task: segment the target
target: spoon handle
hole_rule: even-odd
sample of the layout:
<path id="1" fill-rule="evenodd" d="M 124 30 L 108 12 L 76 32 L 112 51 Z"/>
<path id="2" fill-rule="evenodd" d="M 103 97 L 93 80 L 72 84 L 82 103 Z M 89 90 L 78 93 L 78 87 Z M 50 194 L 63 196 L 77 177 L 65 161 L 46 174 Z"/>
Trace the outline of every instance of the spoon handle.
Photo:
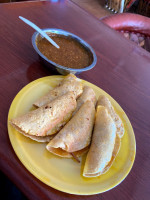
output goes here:
<path id="1" fill-rule="evenodd" d="M 52 44 L 57 48 L 59 48 L 59 47 L 49 36 L 36 25 L 30 21 L 21 16 L 19 16 L 19 18 L 34 29 L 38 32 L 44 37 Z"/>

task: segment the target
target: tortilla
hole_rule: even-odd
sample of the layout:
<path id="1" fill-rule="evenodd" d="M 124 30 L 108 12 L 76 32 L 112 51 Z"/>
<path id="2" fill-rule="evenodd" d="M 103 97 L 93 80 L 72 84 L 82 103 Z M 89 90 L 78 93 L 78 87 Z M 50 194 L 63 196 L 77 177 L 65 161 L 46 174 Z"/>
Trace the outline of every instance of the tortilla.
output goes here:
<path id="1" fill-rule="evenodd" d="M 59 156 L 64 157 L 71 157 L 73 156 L 69 153 L 74 153 L 75 156 L 80 156 L 87 151 L 91 140 L 92 131 L 94 122 L 95 114 L 95 107 L 93 103 L 94 102 L 86 101 L 81 107 L 78 111 L 73 117 L 54 138 L 50 141 L 46 147 L 48 151 Z"/>
<path id="2" fill-rule="evenodd" d="M 109 169 L 113 162 L 116 157 L 116 156 L 119 151 L 121 143 L 120 144 L 120 139 L 116 133 L 116 125 L 107 110 L 104 106 L 98 106 L 97 108 L 96 117 L 93 135 L 91 145 L 89 151 L 87 155 L 83 172 L 83 176 L 88 177 L 95 177 L 100 175 L 104 173 Z"/>
<path id="3" fill-rule="evenodd" d="M 83 87 L 82 84 L 80 80 L 76 78 L 76 76 L 72 74 L 70 74 L 66 76 L 58 86 L 53 89 L 48 93 L 44 96 L 37 100 L 33 105 L 37 107 L 40 107 L 50 102 L 58 97 L 63 95 L 68 92 L 73 92 L 75 96 L 75 98 L 77 98 L 81 95 L 83 91 Z"/>
<path id="4" fill-rule="evenodd" d="M 11 120 L 10 122 L 19 132 L 24 133 L 24 135 L 29 137 L 29 135 L 31 139 L 36 139 L 36 141 L 40 140 L 37 137 L 42 137 L 52 135 L 56 133 L 68 122 L 72 115 L 72 114 L 76 107 L 76 102 L 75 97 L 73 92 L 69 92 L 64 95 L 59 97 L 50 103 L 35 110 L 31 111 L 24 115 Z M 36 137 L 32 137 L 35 136 L 37 136 Z"/>
<path id="5" fill-rule="evenodd" d="M 114 121 L 116 125 L 117 131 L 118 136 L 121 138 L 123 137 L 124 133 L 124 127 L 122 122 L 120 118 L 115 111 L 111 103 L 107 97 L 102 95 L 100 96 L 99 97 L 97 102 L 97 106 L 100 105 L 106 107 L 109 113 Z"/>
<path id="6" fill-rule="evenodd" d="M 90 101 L 94 103 L 95 106 L 96 104 L 97 99 L 94 91 L 91 87 L 87 86 L 84 86 L 83 91 L 83 92 L 79 98 L 77 100 L 77 105 L 76 109 L 73 114 L 73 117 L 77 111 L 78 111 L 82 104 L 89 100 Z"/>
<path id="7" fill-rule="evenodd" d="M 24 132 L 20 130 L 19 129 L 19 128 L 14 125 L 13 125 L 16 129 L 17 130 L 25 136 L 37 142 L 43 142 L 41 143 L 49 142 L 53 137 L 54 139 L 55 134 L 47 136 L 36 136 L 27 134 Z"/>

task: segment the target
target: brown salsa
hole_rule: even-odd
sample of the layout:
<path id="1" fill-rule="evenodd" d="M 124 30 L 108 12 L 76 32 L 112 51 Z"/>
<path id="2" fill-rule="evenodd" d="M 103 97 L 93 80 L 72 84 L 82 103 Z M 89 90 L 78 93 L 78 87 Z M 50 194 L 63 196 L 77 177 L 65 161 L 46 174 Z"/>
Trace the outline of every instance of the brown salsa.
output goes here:
<path id="1" fill-rule="evenodd" d="M 52 45 L 44 38 L 39 37 L 38 39 L 37 46 L 41 53 L 50 60 L 58 64 L 69 68 L 73 68 L 77 69 L 84 68 L 88 66 L 92 63 L 92 55 L 79 43 L 75 40 L 75 39 L 59 35 L 50 35 L 53 40 L 58 44 L 60 48 L 58 49 Z"/>

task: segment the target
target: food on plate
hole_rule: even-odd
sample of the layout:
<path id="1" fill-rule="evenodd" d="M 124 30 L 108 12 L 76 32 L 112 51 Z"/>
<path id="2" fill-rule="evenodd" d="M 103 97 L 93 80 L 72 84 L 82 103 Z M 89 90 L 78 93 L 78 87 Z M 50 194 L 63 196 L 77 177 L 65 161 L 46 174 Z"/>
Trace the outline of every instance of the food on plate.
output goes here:
<path id="1" fill-rule="evenodd" d="M 73 114 L 73 115 L 78 111 L 82 104 L 86 102 L 88 100 L 94 103 L 95 106 L 97 100 L 96 97 L 94 90 L 90 87 L 88 86 L 84 86 L 83 91 L 83 92 L 79 98 L 77 100 L 77 107 Z"/>
<path id="2" fill-rule="evenodd" d="M 109 169 L 113 162 L 120 148 L 121 143 L 120 140 L 121 140 L 117 134 L 116 133 L 116 125 L 108 111 L 104 106 L 99 106 L 97 107 L 95 123 L 92 139 L 91 145 L 89 151 L 87 155 L 83 172 L 83 176 L 86 177 L 95 177 L 105 173 Z"/>
<path id="3" fill-rule="evenodd" d="M 83 91 L 83 87 L 81 82 L 75 75 L 71 74 L 70 74 L 66 76 L 58 86 L 51 90 L 44 96 L 43 96 L 34 103 L 33 105 L 37 107 L 40 107 L 50 102 L 60 96 L 63 95 L 68 92 L 73 92 L 75 96 L 75 98 L 77 98 L 81 95 Z"/>
<path id="4" fill-rule="evenodd" d="M 115 111 L 111 103 L 107 97 L 103 95 L 100 95 L 98 99 L 97 105 L 101 105 L 107 108 L 108 111 L 114 121 L 116 125 L 117 131 L 118 136 L 121 138 L 124 134 L 124 127 L 122 122 L 120 118 Z"/>
<path id="5" fill-rule="evenodd" d="M 14 128 L 16 128 L 19 132 L 28 137 L 39 142 L 43 142 L 47 141 L 52 138 L 48 136 L 50 136 L 56 133 L 68 122 L 71 117 L 73 112 L 76 108 L 76 100 L 73 92 L 69 92 L 59 97 L 48 104 L 45 105 L 35 110 L 28 112 L 28 113 L 11 120 L 10 122 Z"/>
<path id="6" fill-rule="evenodd" d="M 110 101 L 106 96 L 100 95 L 97 102 L 97 99 L 94 90 L 90 87 L 85 85 L 83 86 L 81 81 L 73 74 L 69 74 L 53 89 L 49 93 L 37 100 L 34 104 L 38 108 L 14 119 L 10 120 L 10 122 L 14 128 L 27 137 L 38 142 L 47 142 L 46 149 L 50 152 L 61 157 L 74 158 L 80 163 L 79 157 L 88 152 L 85 163 L 83 173 L 83 177 L 96 177 L 107 172 L 113 163 L 119 151 L 121 144 L 121 139 L 124 133 L 124 126 L 119 116 L 114 109 Z M 96 105 L 96 111 L 94 110 Z"/>
<path id="7" fill-rule="evenodd" d="M 49 35 L 53 38 L 53 39 L 59 46 L 60 48 L 58 49 L 56 48 L 44 38 L 41 38 L 41 36 L 39 36 L 36 43 L 39 50 L 44 56 L 55 63 L 65 67 L 76 69 L 84 68 L 90 65 L 92 65 L 91 64 L 93 60 L 92 54 L 78 41 L 73 38 L 60 35 L 52 34 Z"/>
<path id="8" fill-rule="evenodd" d="M 46 147 L 48 151 L 59 156 L 64 157 L 78 157 L 82 155 L 87 151 L 91 140 L 91 136 L 94 122 L 95 114 L 95 107 L 92 101 L 86 101 L 81 107 L 78 111 L 71 119 L 60 131 L 47 145 Z"/>

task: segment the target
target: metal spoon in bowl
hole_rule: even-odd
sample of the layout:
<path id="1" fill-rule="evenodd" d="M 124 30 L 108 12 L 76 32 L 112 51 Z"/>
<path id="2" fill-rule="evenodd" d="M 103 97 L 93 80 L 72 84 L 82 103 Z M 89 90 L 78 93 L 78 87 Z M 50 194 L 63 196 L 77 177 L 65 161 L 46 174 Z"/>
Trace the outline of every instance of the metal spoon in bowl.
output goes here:
<path id="1" fill-rule="evenodd" d="M 34 29 L 38 32 L 45 38 L 54 46 L 57 48 L 60 48 L 48 35 L 37 26 L 35 24 L 21 16 L 19 16 L 19 18 Z"/>

